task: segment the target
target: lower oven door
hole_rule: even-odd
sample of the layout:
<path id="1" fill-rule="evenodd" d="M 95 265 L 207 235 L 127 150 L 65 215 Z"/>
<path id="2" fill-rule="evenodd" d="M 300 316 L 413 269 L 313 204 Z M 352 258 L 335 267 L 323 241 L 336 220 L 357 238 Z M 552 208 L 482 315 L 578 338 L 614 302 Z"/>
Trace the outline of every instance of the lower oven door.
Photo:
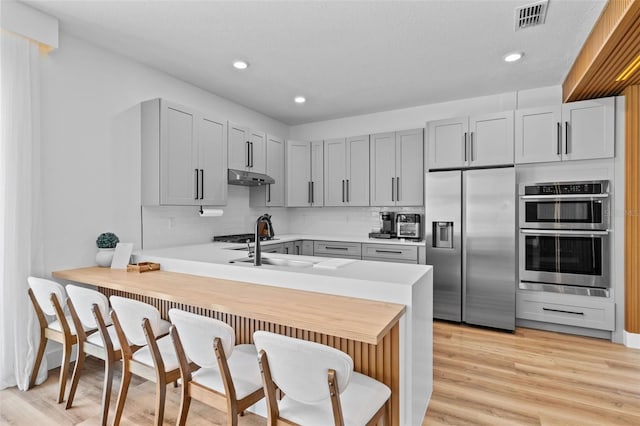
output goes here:
<path id="1" fill-rule="evenodd" d="M 520 229 L 520 279 L 523 281 L 606 288 L 610 287 L 609 258 L 609 236 L 608 231 L 564 231 Z"/>

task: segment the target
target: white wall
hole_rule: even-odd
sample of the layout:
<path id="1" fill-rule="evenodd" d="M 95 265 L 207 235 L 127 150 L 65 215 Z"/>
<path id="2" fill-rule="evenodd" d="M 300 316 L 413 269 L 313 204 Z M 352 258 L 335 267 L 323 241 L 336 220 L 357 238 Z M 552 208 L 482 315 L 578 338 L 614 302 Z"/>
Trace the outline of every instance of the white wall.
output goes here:
<path id="1" fill-rule="evenodd" d="M 140 245 L 140 139 L 131 138 L 140 127 L 132 111 L 143 100 L 161 97 L 280 136 L 286 136 L 288 129 L 286 125 L 160 72 L 66 34 L 62 32 L 58 49 L 43 57 L 41 77 L 42 96 L 41 101 L 43 201 L 45 217 L 45 271 L 93 265 L 96 251 L 95 240 L 98 234 L 105 231 L 113 231 L 124 241 L 130 241 Z M 219 218 L 207 218 L 195 225 L 192 233 L 206 241 L 218 229 L 240 229 L 238 217 L 248 205 L 249 196 L 230 188 L 229 204 L 233 213 Z M 188 216 L 196 209 L 180 208 L 172 212 L 150 208 L 147 212 L 151 224 L 145 227 L 145 235 L 156 236 L 155 241 L 163 241 L 166 225 L 154 230 L 154 223 L 162 223 L 162 218 L 176 217 L 174 229 L 189 229 Z M 168 231 L 166 241 L 171 242 L 172 233 Z"/>

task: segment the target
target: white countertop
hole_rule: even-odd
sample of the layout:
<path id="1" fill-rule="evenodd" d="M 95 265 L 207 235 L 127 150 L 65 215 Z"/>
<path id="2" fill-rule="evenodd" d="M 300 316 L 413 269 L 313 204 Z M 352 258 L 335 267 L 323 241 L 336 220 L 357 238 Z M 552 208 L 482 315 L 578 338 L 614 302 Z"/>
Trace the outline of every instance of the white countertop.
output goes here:
<path id="1" fill-rule="evenodd" d="M 383 239 L 369 238 L 366 236 L 343 236 L 311 234 L 285 234 L 283 235 L 276 235 L 274 239 L 261 242 L 263 245 L 274 244 L 286 242 L 291 242 L 299 240 L 331 241 L 365 243 L 380 244 L 401 245 L 412 246 L 425 246 L 425 240 L 416 241 L 414 240 L 391 238 L 393 239 Z M 234 247 L 246 247 L 246 244 L 239 244 L 215 242 L 217 244 L 230 244 Z"/>

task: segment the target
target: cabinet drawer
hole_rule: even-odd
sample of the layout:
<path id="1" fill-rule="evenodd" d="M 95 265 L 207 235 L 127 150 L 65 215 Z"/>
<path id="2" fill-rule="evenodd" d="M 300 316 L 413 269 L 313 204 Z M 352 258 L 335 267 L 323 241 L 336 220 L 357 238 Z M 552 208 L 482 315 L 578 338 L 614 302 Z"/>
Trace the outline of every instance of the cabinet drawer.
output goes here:
<path id="1" fill-rule="evenodd" d="M 588 328 L 613 331 L 615 327 L 615 305 L 609 298 L 592 297 L 522 290 L 518 290 L 516 296 L 516 318 Z"/>
<path id="2" fill-rule="evenodd" d="M 361 259 L 361 243 L 340 242 L 326 241 L 314 241 L 314 256 L 346 258 L 354 258 Z"/>
<path id="3" fill-rule="evenodd" d="M 385 260 L 412 263 L 417 263 L 418 247 L 416 246 L 406 246 L 386 244 L 372 244 L 366 243 L 362 245 L 362 255 L 364 260 Z"/>

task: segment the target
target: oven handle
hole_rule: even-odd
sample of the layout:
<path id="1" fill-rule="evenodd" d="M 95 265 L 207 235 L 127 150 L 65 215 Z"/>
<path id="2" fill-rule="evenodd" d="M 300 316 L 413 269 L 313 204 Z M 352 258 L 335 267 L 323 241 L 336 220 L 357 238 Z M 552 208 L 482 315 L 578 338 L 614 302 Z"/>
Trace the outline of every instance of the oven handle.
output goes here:
<path id="1" fill-rule="evenodd" d="M 519 199 L 530 200 L 545 200 L 556 199 L 560 200 L 567 199 L 581 199 L 604 198 L 608 198 L 609 196 L 608 192 L 603 194 L 573 194 L 557 195 L 559 194 L 551 195 L 521 195 Z"/>
<path id="2" fill-rule="evenodd" d="M 525 234 L 534 234 L 551 235 L 584 235 L 588 236 L 593 235 L 608 235 L 609 231 L 583 230 L 548 230 L 520 229 L 520 233 Z"/>

